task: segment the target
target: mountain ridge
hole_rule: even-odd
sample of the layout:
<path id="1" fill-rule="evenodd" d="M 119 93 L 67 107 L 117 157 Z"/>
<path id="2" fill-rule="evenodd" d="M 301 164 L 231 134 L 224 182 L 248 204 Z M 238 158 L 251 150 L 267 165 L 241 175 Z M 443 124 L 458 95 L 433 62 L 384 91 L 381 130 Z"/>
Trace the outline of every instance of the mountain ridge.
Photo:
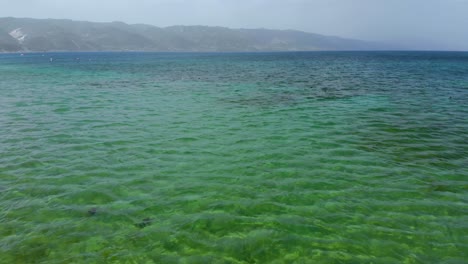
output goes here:
<path id="1" fill-rule="evenodd" d="M 272 51 L 305 51 L 328 50 L 382 50 L 390 48 L 384 44 L 317 34 L 294 30 L 278 30 L 261 28 L 257 29 L 235 29 L 217 26 L 204 26 L 198 25 L 190 26 L 178 25 L 166 27 L 160 27 L 144 24 L 128 24 L 120 21 L 108 22 L 100 22 L 78 21 L 66 19 L 41 19 L 4 17 L 0 19 L 0 52 L 69 51 L 141 51 L 192 52 L 227 52 Z"/>

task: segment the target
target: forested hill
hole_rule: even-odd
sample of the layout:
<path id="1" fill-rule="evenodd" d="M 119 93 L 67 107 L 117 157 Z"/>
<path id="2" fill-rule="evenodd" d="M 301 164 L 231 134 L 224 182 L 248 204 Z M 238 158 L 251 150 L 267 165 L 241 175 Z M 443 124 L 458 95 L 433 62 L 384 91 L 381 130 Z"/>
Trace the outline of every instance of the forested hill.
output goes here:
<path id="1" fill-rule="evenodd" d="M 128 24 L 121 22 L 100 23 L 80 21 L 49 19 L 9 18 L 0 18 L 0 52 L 36 51 L 181 51 L 204 52 L 255 51 L 302 51 L 325 50 L 376 50 L 389 48 L 381 44 L 303 32 L 292 30 L 246 29 L 233 29 L 222 27 L 194 26 L 173 26 L 165 28 L 141 24 Z"/>

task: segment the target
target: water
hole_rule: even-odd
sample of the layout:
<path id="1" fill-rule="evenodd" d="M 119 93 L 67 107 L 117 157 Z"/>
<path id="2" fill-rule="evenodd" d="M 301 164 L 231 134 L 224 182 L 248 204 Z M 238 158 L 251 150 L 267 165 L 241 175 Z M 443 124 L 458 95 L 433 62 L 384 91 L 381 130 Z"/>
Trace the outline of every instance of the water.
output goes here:
<path id="1" fill-rule="evenodd" d="M 0 54 L 0 263 L 468 263 L 468 53 L 404 52 L 316 52 L 307 53 L 213 54 L 92 53 Z"/>

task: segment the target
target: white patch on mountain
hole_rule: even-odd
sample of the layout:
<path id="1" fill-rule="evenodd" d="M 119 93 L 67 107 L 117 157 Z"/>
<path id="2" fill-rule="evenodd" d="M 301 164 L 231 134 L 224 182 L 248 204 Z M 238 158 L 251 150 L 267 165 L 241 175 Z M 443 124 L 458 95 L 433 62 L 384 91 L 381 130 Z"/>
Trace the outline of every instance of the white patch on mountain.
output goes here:
<path id="1" fill-rule="evenodd" d="M 9 35 L 16 39 L 20 44 L 24 42 L 24 41 L 27 36 L 27 34 L 23 33 L 21 29 L 22 28 L 17 28 L 10 32 Z"/>

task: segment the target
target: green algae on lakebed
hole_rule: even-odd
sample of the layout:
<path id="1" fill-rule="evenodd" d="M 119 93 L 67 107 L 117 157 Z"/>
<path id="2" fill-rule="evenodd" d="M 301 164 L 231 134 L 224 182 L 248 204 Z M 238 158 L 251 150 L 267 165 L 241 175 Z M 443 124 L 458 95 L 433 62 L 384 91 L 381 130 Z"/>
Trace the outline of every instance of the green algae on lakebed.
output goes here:
<path id="1" fill-rule="evenodd" d="M 467 218 L 468 182 L 468 53 L 401 52 L 312 52 L 308 53 L 196 54 L 132 53 L 87 53 L 7 54 L 0 54 L 0 263 L 352 263 L 461 263 L 467 261 L 468 243 Z"/>

